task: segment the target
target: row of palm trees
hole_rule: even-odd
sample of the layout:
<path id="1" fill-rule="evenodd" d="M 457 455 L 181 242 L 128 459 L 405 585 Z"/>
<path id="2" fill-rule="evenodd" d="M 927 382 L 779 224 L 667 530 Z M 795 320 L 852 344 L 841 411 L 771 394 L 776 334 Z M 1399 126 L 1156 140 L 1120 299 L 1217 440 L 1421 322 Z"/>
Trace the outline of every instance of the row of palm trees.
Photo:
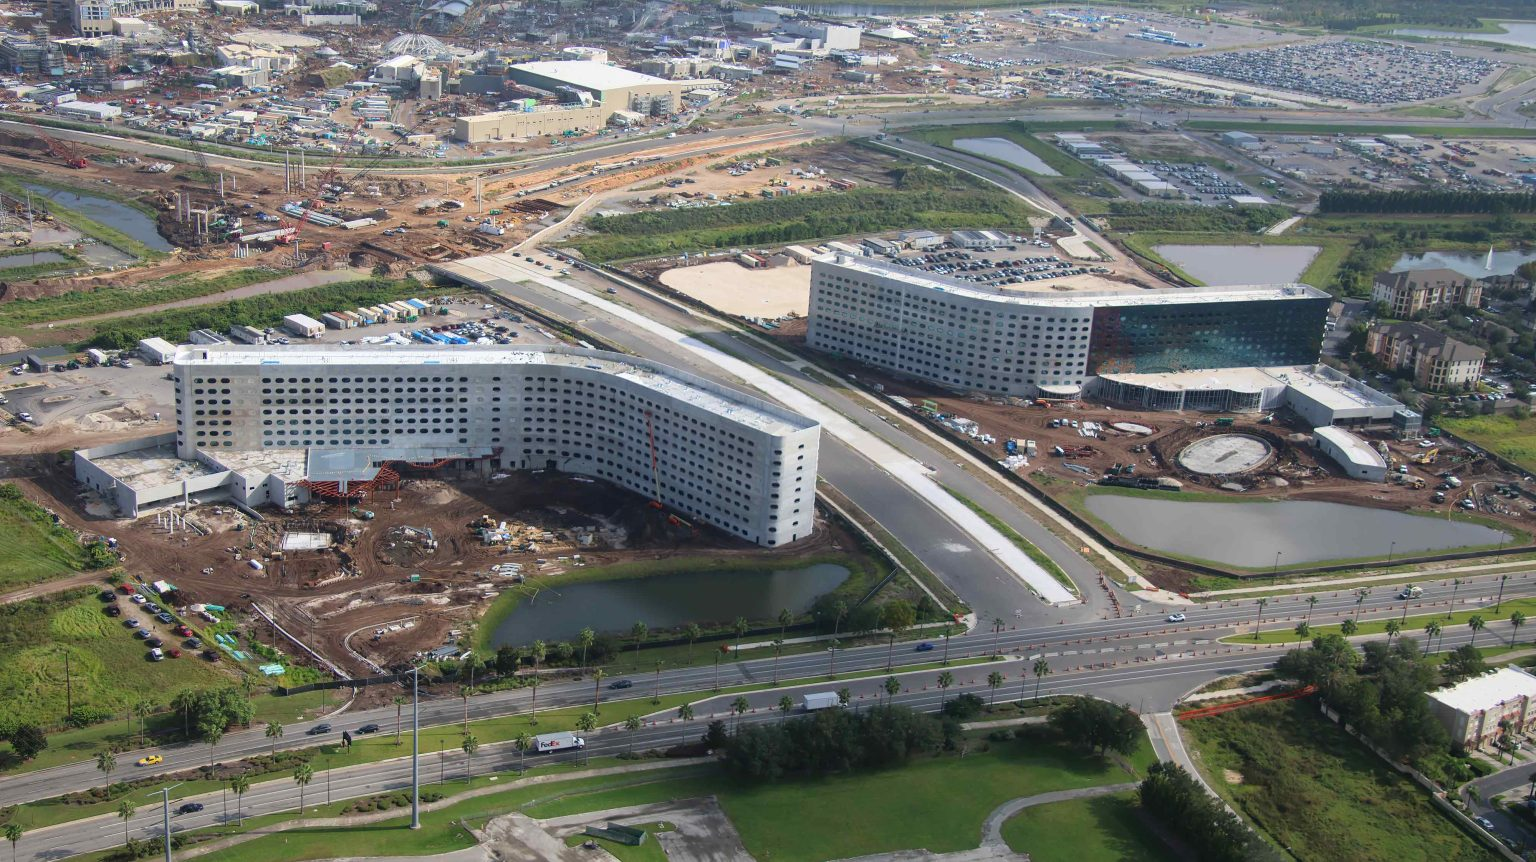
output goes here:
<path id="1" fill-rule="evenodd" d="M 1429 653 L 1431 644 L 1437 637 L 1443 642 L 1444 627 L 1439 620 L 1429 620 L 1422 628 L 1426 635 L 1425 656 Z M 1509 617 L 1509 622 L 1512 628 L 1510 640 L 1512 647 L 1517 639 L 1519 628 L 1525 624 L 1528 618 L 1522 611 L 1513 611 Z M 1474 647 L 1477 635 L 1487 627 L 1487 622 L 1482 615 L 1472 615 L 1465 624 L 1474 632 L 1469 644 Z M 1397 619 L 1387 619 L 1382 628 L 1388 635 L 1389 643 L 1404 630 L 1402 621 Z M 1359 624 L 1356 618 L 1342 620 L 1340 631 L 1343 636 L 1352 637 L 1359 632 Z M 1311 630 L 1309 622 L 1305 620 L 1296 625 L 1294 631 L 1299 637 L 1306 638 Z M 1257 639 L 1257 626 L 1255 636 Z"/>

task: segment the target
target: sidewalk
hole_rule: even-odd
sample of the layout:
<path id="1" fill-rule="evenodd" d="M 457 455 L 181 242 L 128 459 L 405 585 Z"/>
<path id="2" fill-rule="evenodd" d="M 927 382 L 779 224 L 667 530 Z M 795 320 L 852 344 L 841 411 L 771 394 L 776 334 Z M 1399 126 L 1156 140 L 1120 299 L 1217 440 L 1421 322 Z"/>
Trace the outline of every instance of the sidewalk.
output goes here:
<path id="1" fill-rule="evenodd" d="M 1272 583 L 1261 586 L 1245 587 L 1195 593 L 1190 594 L 1190 600 L 1202 600 L 1226 596 L 1293 591 L 1297 592 L 1339 586 L 1367 585 L 1390 581 L 1408 582 L 1416 578 L 1437 580 L 1462 574 L 1497 573 L 1502 570 L 1523 568 L 1536 570 L 1536 561 L 1524 560 L 1498 563 L 1492 563 L 1444 569 L 1424 569 L 1384 574 L 1366 575 L 1335 579 L 1286 584 Z"/>

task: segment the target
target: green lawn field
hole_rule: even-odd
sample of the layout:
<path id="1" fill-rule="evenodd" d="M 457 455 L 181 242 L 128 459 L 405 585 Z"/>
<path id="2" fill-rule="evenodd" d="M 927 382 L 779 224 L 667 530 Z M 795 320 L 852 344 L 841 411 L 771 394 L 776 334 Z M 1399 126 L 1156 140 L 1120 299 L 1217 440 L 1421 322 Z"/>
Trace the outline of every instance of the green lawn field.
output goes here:
<path id="1" fill-rule="evenodd" d="M 1055 803 L 1025 809 L 1004 824 L 1002 834 L 1009 847 L 1017 852 L 1029 854 L 1031 862 L 1178 862 L 1181 858 L 1152 829 L 1137 810 L 1136 793 L 1130 792 Z"/>

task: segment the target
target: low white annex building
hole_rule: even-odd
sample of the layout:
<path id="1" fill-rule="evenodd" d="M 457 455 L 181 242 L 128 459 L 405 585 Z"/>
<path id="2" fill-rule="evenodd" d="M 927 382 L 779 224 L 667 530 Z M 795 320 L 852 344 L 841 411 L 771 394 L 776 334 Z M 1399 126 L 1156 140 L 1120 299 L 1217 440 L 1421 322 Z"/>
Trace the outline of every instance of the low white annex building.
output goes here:
<path id="1" fill-rule="evenodd" d="M 76 452 L 76 479 L 113 499 L 124 513 L 202 492 L 225 491 L 241 505 L 288 505 L 317 497 L 349 500 L 403 465 L 473 469 L 485 475 L 503 469 L 549 469 L 601 478 L 657 501 L 686 519 L 697 519 L 767 548 L 787 544 L 812 534 L 820 425 L 795 413 L 684 372 L 620 354 L 566 347 L 309 346 L 192 345 L 174 356 L 177 433 Z"/>

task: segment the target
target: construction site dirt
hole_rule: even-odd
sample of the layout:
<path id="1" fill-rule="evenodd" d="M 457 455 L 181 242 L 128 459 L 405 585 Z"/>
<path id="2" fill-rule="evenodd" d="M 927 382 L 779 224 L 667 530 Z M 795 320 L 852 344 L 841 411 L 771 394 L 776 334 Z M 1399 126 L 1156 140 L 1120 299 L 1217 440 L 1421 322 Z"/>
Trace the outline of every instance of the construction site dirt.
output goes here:
<path id="1" fill-rule="evenodd" d="M 1527 534 L 1536 528 L 1536 500 L 1495 490 L 1521 486 L 1520 477 L 1484 456 L 1445 439 L 1423 447 L 1418 438 L 1400 441 L 1384 431 L 1356 431 L 1365 441 L 1386 446 L 1392 462 L 1386 483 L 1350 479 L 1313 444 L 1312 429 L 1291 414 L 1217 414 L 1128 410 L 1089 401 L 1051 402 L 1045 407 L 1023 399 L 960 395 L 931 384 L 890 375 L 855 362 L 815 353 L 816 362 L 865 387 L 881 387 L 883 394 L 911 402 L 909 414 L 966 440 L 972 449 L 1018 475 L 1042 493 L 1074 508 L 1081 502 L 1081 490 L 1108 475 L 1175 479 L 1186 491 L 1228 496 L 1322 501 L 1403 511 L 1460 512 L 1461 501 L 1477 493 L 1475 515 L 1505 523 Z M 1274 453 L 1248 472 L 1225 475 L 1198 474 L 1178 464 L 1177 457 L 1189 444 L 1219 434 L 1249 435 L 1267 441 Z M 1190 572 L 1149 565 L 1146 573 L 1164 588 L 1180 589 L 1190 580 Z M 790 321 L 769 336 L 804 352 L 804 321 Z M 1447 475 L 1459 478 L 1460 488 L 1445 488 Z M 1028 442 L 1035 441 L 1035 455 L 1025 455 Z M 1141 426 L 1132 431 L 1118 430 L 1114 425 Z M 1009 440 L 1015 441 L 1015 453 L 1008 452 Z"/>
<path id="2" fill-rule="evenodd" d="M 152 514 L 135 522 L 93 520 L 82 515 L 83 504 L 64 465 L 46 457 L 11 457 L 8 479 L 20 481 L 29 495 L 65 513 L 87 531 L 117 538 L 127 574 L 144 582 L 169 581 L 179 590 L 178 603 L 223 605 L 239 639 L 277 645 L 289 660 L 306 665 L 320 664 L 288 644 L 250 608 L 255 603 L 308 646 L 352 676 L 368 676 L 458 639 L 502 590 L 532 587 L 576 569 L 628 562 L 707 557 L 724 565 L 771 556 L 775 566 L 852 544 L 848 537 L 828 527 L 790 549 L 768 552 L 706 526 L 680 523 L 639 496 L 598 481 L 556 472 L 514 473 L 483 480 L 469 473 L 405 478 L 356 507 L 316 504 L 285 514 L 268 512 L 261 522 L 217 501 L 195 506 L 188 517 L 195 529 L 172 529 Z M 282 550 L 286 546 L 320 546 L 313 550 Z"/>

